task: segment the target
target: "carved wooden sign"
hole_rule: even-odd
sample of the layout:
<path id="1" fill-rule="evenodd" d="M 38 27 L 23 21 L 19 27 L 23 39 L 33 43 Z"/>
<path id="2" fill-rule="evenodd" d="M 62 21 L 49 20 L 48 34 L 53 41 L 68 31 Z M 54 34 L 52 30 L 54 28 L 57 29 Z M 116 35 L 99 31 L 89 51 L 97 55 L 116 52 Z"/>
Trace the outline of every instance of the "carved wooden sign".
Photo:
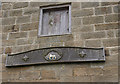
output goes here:
<path id="1" fill-rule="evenodd" d="M 16 54 L 12 54 L 7 56 L 6 59 L 6 66 L 15 66 L 26 65 L 39 64 L 54 63 L 69 62 L 77 62 L 92 61 L 105 61 L 105 56 L 104 49 L 102 48 L 89 48 L 73 47 L 52 47 L 48 48 L 45 48 L 34 50 L 29 51 Z"/>

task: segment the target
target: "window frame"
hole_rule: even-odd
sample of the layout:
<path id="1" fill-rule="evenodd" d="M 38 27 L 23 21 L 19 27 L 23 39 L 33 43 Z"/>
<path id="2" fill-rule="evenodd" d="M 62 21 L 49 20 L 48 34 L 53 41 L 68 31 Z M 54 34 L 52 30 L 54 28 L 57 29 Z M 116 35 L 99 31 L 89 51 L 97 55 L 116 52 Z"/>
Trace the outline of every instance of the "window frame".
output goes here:
<path id="1" fill-rule="evenodd" d="M 38 35 L 39 37 L 44 36 L 55 36 L 62 35 L 71 34 L 71 4 L 60 4 L 58 5 L 46 6 L 40 7 L 40 13 L 39 18 L 39 22 Z M 41 34 L 42 28 L 42 24 L 43 16 L 42 18 L 43 14 L 43 10 L 47 9 L 56 8 L 62 8 L 63 7 L 69 7 L 69 11 L 68 9 L 69 13 L 69 24 L 68 22 L 69 26 L 69 32 L 67 33 L 59 34 L 55 34 L 53 35 L 54 34 L 48 35 L 43 35 Z"/>

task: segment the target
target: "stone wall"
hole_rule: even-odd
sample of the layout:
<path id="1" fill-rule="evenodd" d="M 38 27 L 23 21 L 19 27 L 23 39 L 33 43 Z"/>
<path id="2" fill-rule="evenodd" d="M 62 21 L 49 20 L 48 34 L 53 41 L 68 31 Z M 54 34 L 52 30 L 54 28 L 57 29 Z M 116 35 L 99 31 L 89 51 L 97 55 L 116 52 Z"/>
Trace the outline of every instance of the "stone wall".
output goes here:
<path id="1" fill-rule="evenodd" d="M 49 2 L 50 3 L 44 2 L 3 2 L 2 5 L 2 61 L 2 70 L 3 82 L 8 82 L 6 81 L 15 82 L 117 82 L 118 80 L 118 47 L 119 49 L 118 42 L 119 37 L 118 32 L 120 31 L 118 28 L 118 21 L 120 17 L 118 17 L 118 3 L 116 2 L 73 2 L 71 3 L 72 7 L 72 34 L 55 36 L 43 37 L 38 37 L 38 30 L 39 16 L 40 6 L 54 4 L 62 4 L 62 2 L 57 3 Z M 106 58 L 106 62 L 98 62 L 76 63 L 70 63 L 42 65 L 27 66 L 21 67 L 16 67 L 6 68 L 5 65 L 5 58 L 7 54 L 12 53 L 10 54 L 36 49 L 48 47 L 59 47 L 57 46 L 62 46 L 91 47 L 96 48 L 100 47 L 104 47 L 105 49 Z"/>

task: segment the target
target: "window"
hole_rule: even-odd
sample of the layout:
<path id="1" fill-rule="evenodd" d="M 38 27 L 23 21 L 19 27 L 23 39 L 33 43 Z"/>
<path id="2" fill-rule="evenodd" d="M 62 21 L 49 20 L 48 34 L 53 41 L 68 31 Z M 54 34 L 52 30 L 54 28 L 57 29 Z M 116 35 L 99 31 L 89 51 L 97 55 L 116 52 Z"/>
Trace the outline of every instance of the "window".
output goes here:
<path id="1" fill-rule="evenodd" d="M 40 10 L 40 15 L 39 26 L 39 30 L 38 35 L 40 36 L 44 36 L 55 35 L 70 34 L 71 32 L 71 6 L 70 4 L 67 4 L 63 5 L 53 6 L 45 7 L 41 7 Z"/>

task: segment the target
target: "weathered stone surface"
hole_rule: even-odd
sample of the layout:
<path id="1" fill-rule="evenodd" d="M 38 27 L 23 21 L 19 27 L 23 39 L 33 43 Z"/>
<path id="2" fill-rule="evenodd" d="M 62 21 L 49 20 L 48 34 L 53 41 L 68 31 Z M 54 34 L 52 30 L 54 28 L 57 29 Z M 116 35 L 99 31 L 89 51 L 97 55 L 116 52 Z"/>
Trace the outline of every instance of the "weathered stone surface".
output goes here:
<path id="1" fill-rule="evenodd" d="M 113 9 L 114 13 L 119 13 L 120 11 L 120 5 L 116 5 L 118 6 L 114 6 Z"/>
<path id="2" fill-rule="evenodd" d="M 80 9 L 80 2 L 72 2 L 71 6 L 72 4 L 72 10 Z"/>
<path id="3" fill-rule="evenodd" d="M 31 45 L 24 45 L 23 47 L 23 51 L 30 51 L 31 49 Z"/>
<path id="4" fill-rule="evenodd" d="M 120 17 L 120 15 L 116 14 L 112 14 L 110 15 L 106 15 L 105 18 L 105 22 L 118 22 L 120 19 L 119 15 Z"/>
<path id="5" fill-rule="evenodd" d="M 18 24 L 22 23 L 26 23 L 30 22 L 30 16 L 19 16 L 21 17 L 17 17 L 17 19 L 16 23 Z"/>
<path id="6" fill-rule="evenodd" d="M 118 2 L 101 2 L 101 5 L 104 6 L 111 5 L 118 4 Z"/>
<path id="7" fill-rule="evenodd" d="M 20 80 L 32 80 L 30 79 L 34 80 L 39 79 L 40 73 L 40 71 L 29 71 L 25 72 L 21 72 L 20 76 Z"/>
<path id="8" fill-rule="evenodd" d="M 4 10 L 4 12 L 3 10 L 1 15 L 4 17 L 9 17 L 9 11 L 8 10 Z"/>
<path id="9" fill-rule="evenodd" d="M 62 77 L 61 76 L 60 81 L 67 82 L 73 82 L 71 83 L 76 82 L 90 82 L 91 81 L 91 77 L 89 76 L 81 76 L 73 77 L 70 76 L 66 77 Z"/>
<path id="10" fill-rule="evenodd" d="M 110 56 L 110 49 L 109 48 L 105 48 L 105 56 Z"/>
<path id="11" fill-rule="evenodd" d="M 38 28 L 39 23 L 37 22 L 33 23 L 31 23 L 23 24 L 21 26 L 21 31 L 26 31 L 39 29 Z"/>
<path id="12" fill-rule="evenodd" d="M 88 47 L 101 47 L 101 40 L 86 40 L 85 42 L 85 46 Z"/>
<path id="13" fill-rule="evenodd" d="M 105 75 L 106 76 L 102 75 L 104 76 L 98 75 L 100 76 L 92 76 L 91 80 L 93 81 L 91 82 L 118 82 L 118 75 L 113 75 L 109 76 Z"/>
<path id="14" fill-rule="evenodd" d="M 83 24 L 92 24 L 103 23 L 103 16 L 95 16 L 93 17 L 87 17 L 83 18 Z"/>
<path id="15" fill-rule="evenodd" d="M 20 72 L 3 72 L 2 75 L 3 79 L 9 80 L 7 79 L 12 80 L 10 79 L 18 80 L 20 75 Z"/>
<path id="16" fill-rule="evenodd" d="M 102 69 L 100 68 L 74 68 L 74 76 L 87 76 L 98 75 L 102 75 L 103 73 Z M 81 72 L 81 73 L 80 74 L 80 72 Z"/>
<path id="17" fill-rule="evenodd" d="M 2 33 L 2 40 L 7 40 L 8 33 L 4 33 L 3 35 Z"/>
<path id="18" fill-rule="evenodd" d="M 15 18 L 13 17 L 11 18 L 3 18 L 2 23 L 2 25 L 10 25 L 15 24 Z"/>
<path id="19" fill-rule="evenodd" d="M 18 53 L 23 52 L 23 46 L 16 46 L 12 47 L 12 53 Z"/>
<path id="20" fill-rule="evenodd" d="M 107 37 L 114 37 L 115 35 L 113 30 L 108 30 L 107 33 Z"/>
<path id="21" fill-rule="evenodd" d="M 38 7 L 36 8 L 27 8 L 22 11 L 24 11 L 24 15 L 32 14 L 35 13 L 33 14 L 38 13 L 39 13 L 39 8 Z"/>
<path id="22" fill-rule="evenodd" d="M 17 41 L 17 45 L 21 45 L 32 44 L 34 39 L 18 39 Z"/>
<path id="23" fill-rule="evenodd" d="M 2 10 L 10 10 L 12 8 L 12 4 L 10 3 L 5 3 L 3 4 L 2 5 Z"/>
<path id="24" fill-rule="evenodd" d="M 95 7 L 99 6 L 99 3 L 97 2 L 82 2 L 81 5 L 82 9 L 83 8 Z"/>
<path id="25" fill-rule="evenodd" d="M 13 4 L 13 9 L 21 8 L 28 7 L 28 2 L 17 2 Z"/>
<path id="26" fill-rule="evenodd" d="M 2 10 L 0 10 L 0 19 L 2 16 Z"/>
<path id="27" fill-rule="evenodd" d="M 5 47 L 5 54 L 10 54 L 12 51 L 11 47 L 7 47 L 6 49 Z"/>
<path id="28" fill-rule="evenodd" d="M 12 16 L 22 16 L 22 9 L 18 9 L 20 10 L 13 10 L 9 11 L 9 15 Z"/>
<path id="29" fill-rule="evenodd" d="M 9 38 L 9 39 L 13 39 L 22 38 L 26 38 L 27 36 L 27 32 L 19 32 L 17 33 L 10 33 Z"/>
<path id="30" fill-rule="evenodd" d="M 4 26 L 2 30 L 2 31 L 6 33 L 7 32 L 18 32 L 19 30 L 19 25 L 11 25 L 9 26 Z"/>
<path id="31" fill-rule="evenodd" d="M 30 6 L 33 7 L 38 7 L 46 5 L 55 4 L 57 3 L 55 2 L 48 2 L 50 3 L 46 2 L 30 2 Z"/>
<path id="32" fill-rule="evenodd" d="M 120 37 L 120 29 L 116 29 L 115 34 L 116 37 Z"/>
<path id="33" fill-rule="evenodd" d="M 93 39 L 98 38 L 105 38 L 106 36 L 104 31 L 102 32 L 103 31 L 99 32 L 94 32 L 82 33 L 81 36 L 82 39 L 90 39 L 95 38 Z"/>
<path id="34" fill-rule="evenodd" d="M 94 31 L 94 27 L 91 25 L 84 25 L 83 27 L 82 25 L 82 29 L 80 26 L 80 32 L 93 32 Z"/>
<path id="35" fill-rule="evenodd" d="M 29 37 L 36 37 L 38 35 L 38 31 L 34 30 L 36 31 L 30 31 L 29 33 Z"/>
<path id="36" fill-rule="evenodd" d="M 53 70 L 41 70 L 41 79 L 55 79 L 55 71 Z"/>
<path id="37" fill-rule="evenodd" d="M 114 29 L 118 29 L 118 23 L 109 23 L 105 24 L 101 24 L 95 25 L 95 30 L 107 30 Z"/>
<path id="38" fill-rule="evenodd" d="M 40 21 L 39 20 L 39 14 L 32 14 L 32 22 Z"/>
<path id="39" fill-rule="evenodd" d="M 118 38 L 111 38 L 109 39 L 104 39 L 103 42 L 103 46 L 106 47 L 118 46 Z"/>
<path id="40" fill-rule="evenodd" d="M 110 49 L 111 55 L 115 55 L 119 53 L 120 49 L 120 47 L 115 47 Z"/>
<path id="41" fill-rule="evenodd" d="M 74 17 L 78 17 L 89 16 L 93 15 L 93 9 L 83 9 L 81 10 L 73 10 L 72 13 L 73 18 Z"/>
<path id="42" fill-rule="evenodd" d="M 2 46 L 5 46 L 3 47 L 8 46 L 14 46 L 16 42 L 15 40 L 2 40 Z"/>
<path id="43" fill-rule="evenodd" d="M 103 14 L 107 14 L 112 13 L 112 8 L 110 7 L 98 7 L 100 8 L 95 8 L 95 14 L 98 15 Z"/>
<path id="44" fill-rule="evenodd" d="M 81 18 L 72 18 L 72 27 L 77 27 L 81 25 Z"/>

